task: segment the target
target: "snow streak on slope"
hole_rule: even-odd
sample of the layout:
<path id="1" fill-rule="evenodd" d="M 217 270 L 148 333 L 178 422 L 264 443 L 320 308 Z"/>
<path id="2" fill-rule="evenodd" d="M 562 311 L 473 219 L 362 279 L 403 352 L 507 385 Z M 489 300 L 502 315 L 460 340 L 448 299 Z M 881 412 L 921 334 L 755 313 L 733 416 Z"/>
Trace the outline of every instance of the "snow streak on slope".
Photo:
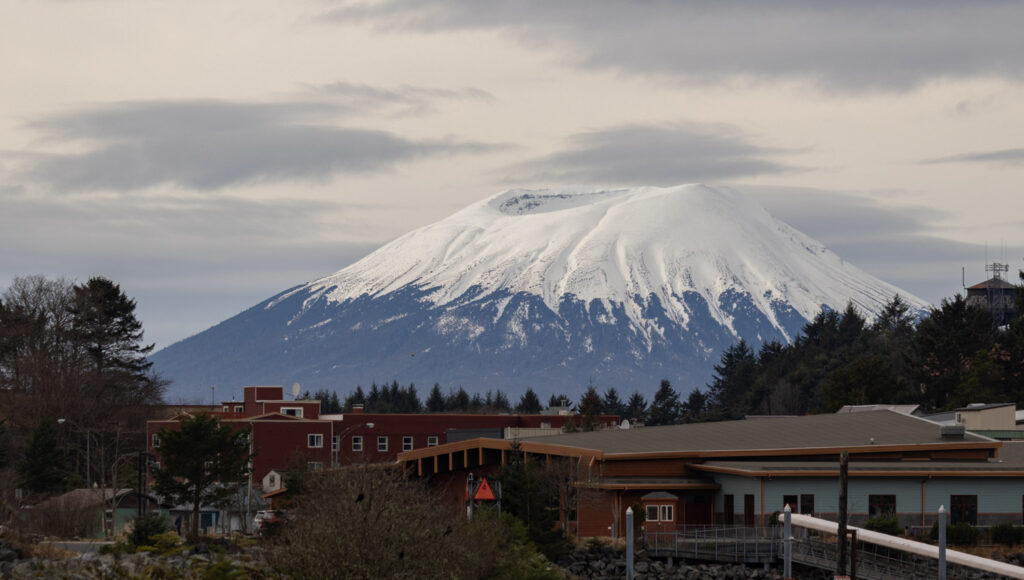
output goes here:
<path id="1" fill-rule="evenodd" d="M 739 337 L 729 296 L 748 295 L 754 306 L 782 336 L 793 338 L 776 315 L 785 304 L 805 319 L 811 319 L 825 306 L 840 309 L 849 301 L 870 318 L 899 290 L 846 263 L 819 243 L 770 216 L 761 206 L 734 190 L 695 184 L 668 188 L 650 187 L 607 191 L 511 190 L 470 206 L 441 221 L 406 234 L 349 267 L 295 291 L 308 293 L 306 305 L 323 298 L 339 304 L 362 297 L 377 298 L 410 286 L 426 291 L 423 299 L 437 307 L 448 305 L 479 288 L 478 300 L 498 291 L 538 295 L 553 313 L 566 298 L 582 301 L 590 311 L 595 300 L 610 314 L 621 304 L 634 330 L 649 342 L 660 329 L 644 316 L 645 305 L 655 296 L 670 321 L 686 329 L 693 314 L 683 296 L 701 295 L 713 319 Z M 911 305 L 924 308 L 925 303 L 909 296 Z"/>

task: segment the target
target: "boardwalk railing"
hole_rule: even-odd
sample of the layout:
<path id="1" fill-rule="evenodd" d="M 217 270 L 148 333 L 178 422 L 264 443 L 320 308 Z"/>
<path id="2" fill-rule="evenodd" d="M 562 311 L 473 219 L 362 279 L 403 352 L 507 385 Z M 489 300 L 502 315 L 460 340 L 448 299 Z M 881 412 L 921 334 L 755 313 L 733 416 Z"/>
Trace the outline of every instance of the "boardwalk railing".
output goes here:
<path id="1" fill-rule="evenodd" d="M 718 561 L 722 562 L 767 563 L 781 558 L 781 527 L 705 526 L 684 526 L 673 532 L 645 532 L 644 536 L 648 552 L 658 556 L 669 556 L 700 560 Z"/>
<path id="2" fill-rule="evenodd" d="M 674 557 L 691 560 L 754 564 L 780 563 L 783 557 L 783 526 L 754 527 L 687 526 L 672 532 L 644 532 L 647 552 L 656 557 Z M 936 560 L 896 548 L 858 541 L 856 549 L 857 577 L 863 580 L 892 580 L 937 578 Z M 793 561 L 805 565 L 834 571 L 838 551 L 834 535 L 803 529 L 794 529 Z M 950 565 L 947 577 L 951 579 L 977 577 L 977 569 Z"/>

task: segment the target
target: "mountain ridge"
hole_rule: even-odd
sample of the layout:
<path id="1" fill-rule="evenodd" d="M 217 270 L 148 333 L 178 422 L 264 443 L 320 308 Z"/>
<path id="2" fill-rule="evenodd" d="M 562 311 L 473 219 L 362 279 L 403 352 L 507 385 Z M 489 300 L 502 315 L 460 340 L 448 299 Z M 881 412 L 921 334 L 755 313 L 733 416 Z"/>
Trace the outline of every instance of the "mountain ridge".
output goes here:
<path id="1" fill-rule="evenodd" d="M 823 308 L 842 309 L 849 301 L 870 318 L 898 292 L 919 310 L 925 303 L 847 263 L 819 243 L 774 218 L 758 204 L 734 190 L 697 184 L 670 188 L 509 190 L 479 201 L 442 220 L 407 233 L 338 272 L 285 291 L 200 334 L 162 350 L 153 357 L 157 367 L 193 392 L 201 373 L 185 368 L 190 343 L 218 352 L 235 336 L 238 373 L 203 365 L 211 380 L 291 384 L 345 391 L 374 380 L 464 386 L 469 390 L 533 388 L 542 394 L 564 388 L 547 382 L 595 380 L 622 390 L 652 391 L 663 377 L 690 389 L 707 382 L 718 351 L 742 337 L 756 345 L 773 339 L 788 341 Z M 252 336 L 241 338 L 237 330 L 244 326 Z M 254 376 L 261 367 L 269 376 Z"/>

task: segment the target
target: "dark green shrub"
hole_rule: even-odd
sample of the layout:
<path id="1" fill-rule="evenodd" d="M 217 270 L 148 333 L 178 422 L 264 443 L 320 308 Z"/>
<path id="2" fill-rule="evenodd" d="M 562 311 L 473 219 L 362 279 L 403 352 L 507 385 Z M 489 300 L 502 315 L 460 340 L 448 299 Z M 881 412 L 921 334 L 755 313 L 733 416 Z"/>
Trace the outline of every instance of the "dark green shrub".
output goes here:
<path id="1" fill-rule="evenodd" d="M 946 537 L 948 545 L 967 546 L 973 546 L 977 545 L 980 534 L 979 530 L 974 526 L 966 522 L 962 522 L 957 524 L 947 526 Z M 932 529 L 930 536 L 933 542 L 938 541 L 938 524 L 934 523 Z"/>
<path id="2" fill-rule="evenodd" d="M 1013 546 L 1024 541 L 1024 527 L 1012 525 L 1013 524 L 1005 523 L 994 526 L 991 530 L 992 539 L 993 543 L 1008 545 Z"/>
<path id="3" fill-rule="evenodd" d="M 868 519 L 864 527 L 865 529 L 878 532 L 896 536 L 901 535 L 904 531 L 900 525 L 896 516 L 881 516 Z"/>
<path id="4" fill-rule="evenodd" d="M 149 512 L 134 520 L 134 526 L 129 542 L 135 546 L 152 546 L 156 542 L 151 538 L 169 530 L 170 526 L 166 518 L 157 512 Z"/>

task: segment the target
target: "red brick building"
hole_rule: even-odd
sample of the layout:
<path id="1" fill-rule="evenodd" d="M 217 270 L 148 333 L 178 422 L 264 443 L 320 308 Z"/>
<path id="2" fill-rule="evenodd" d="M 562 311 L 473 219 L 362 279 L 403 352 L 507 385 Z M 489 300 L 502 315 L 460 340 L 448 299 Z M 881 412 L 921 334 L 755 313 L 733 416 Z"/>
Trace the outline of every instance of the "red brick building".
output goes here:
<path id="1" fill-rule="evenodd" d="M 259 482 L 271 469 L 285 470 L 300 462 L 315 470 L 337 465 L 368 463 L 396 462 L 399 453 L 480 437 L 501 439 L 512 436 L 524 436 L 523 429 L 556 432 L 574 417 L 570 415 L 549 415 L 407 414 L 383 414 L 363 413 L 361 409 L 346 414 L 320 415 L 320 402 L 315 400 L 285 400 L 283 386 L 246 386 L 242 401 L 223 402 L 219 409 L 204 411 L 220 417 L 225 423 L 252 428 L 254 453 L 253 481 Z M 159 458 L 159 430 L 176 428 L 181 415 L 172 419 L 149 421 L 147 427 L 149 451 Z M 598 422 L 608 427 L 618 423 L 618 416 L 600 416 Z"/>

